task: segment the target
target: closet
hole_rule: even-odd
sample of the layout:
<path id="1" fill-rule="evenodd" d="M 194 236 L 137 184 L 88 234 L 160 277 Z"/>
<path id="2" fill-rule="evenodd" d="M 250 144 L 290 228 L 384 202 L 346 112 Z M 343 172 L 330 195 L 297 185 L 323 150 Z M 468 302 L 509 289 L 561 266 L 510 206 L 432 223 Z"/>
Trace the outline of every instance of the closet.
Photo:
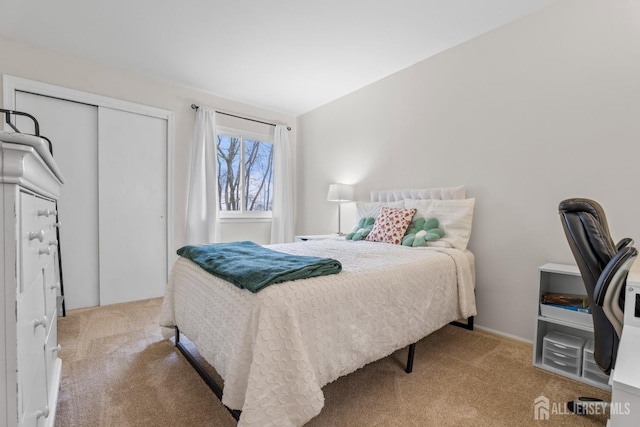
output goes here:
<path id="1" fill-rule="evenodd" d="M 65 174 L 67 181 L 58 201 L 59 220 L 62 224 L 60 239 L 66 310 L 163 296 L 167 279 L 169 237 L 168 228 L 168 159 L 172 113 L 167 111 L 21 79 L 5 76 L 5 107 L 27 112 L 38 118 L 41 133 L 53 142 L 54 158 Z M 22 132 L 31 132 L 27 120 L 17 123 Z M 10 92 L 8 101 L 14 104 L 7 106 L 7 88 Z"/>

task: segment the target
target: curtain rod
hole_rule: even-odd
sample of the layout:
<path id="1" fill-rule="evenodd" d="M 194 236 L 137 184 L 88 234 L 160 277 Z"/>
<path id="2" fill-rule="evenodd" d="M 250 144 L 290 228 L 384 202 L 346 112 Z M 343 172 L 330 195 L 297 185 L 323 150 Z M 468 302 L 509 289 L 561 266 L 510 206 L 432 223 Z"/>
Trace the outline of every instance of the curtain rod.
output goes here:
<path id="1" fill-rule="evenodd" d="M 268 125 L 276 127 L 276 124 L 268 122 L 258 120 L 250 118 L 232 114 L 216 110 L 215 112 L 219 114 L 227 115 L 228 116 L 259 123 Z M 201 107 L 195 104 L 191 104 L 191 108 L 195 110 L 196 110 Z M 291 132 L 291 127 L 287 126 L 286 129 Z"/>

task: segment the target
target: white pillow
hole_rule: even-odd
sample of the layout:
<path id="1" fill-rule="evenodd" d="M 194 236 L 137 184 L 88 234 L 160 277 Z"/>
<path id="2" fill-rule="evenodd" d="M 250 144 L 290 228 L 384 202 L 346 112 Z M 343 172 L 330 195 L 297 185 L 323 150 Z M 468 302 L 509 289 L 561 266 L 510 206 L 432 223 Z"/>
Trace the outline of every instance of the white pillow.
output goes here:
<path id="1" fill-rule="evenodd" d="M 447 242 L 454 248 L 465 250 L 468 244 L 472 228 L 472 223 L 475 200 L 473 197 L 469 199 L 453 200 L 437 200 L 433 199 L 425 200 L 405 200 L 405 208 L 414 208 L 418 210 L 413 218 L 423 217 L 427 219 L 432 217 L 438 219 L 440 226 L 445 232 L 445 236 L 436 242 Z"/>
<path id="2" fill-rule="evenodd" d="M 404 200 L 393 202 L 356 202 L 357 215 L 356 216 L 356 223 L 362 218 L 370 217 L 377 218 L 381 211 L 382 207 L 397 208 L 404 208 Z"/>

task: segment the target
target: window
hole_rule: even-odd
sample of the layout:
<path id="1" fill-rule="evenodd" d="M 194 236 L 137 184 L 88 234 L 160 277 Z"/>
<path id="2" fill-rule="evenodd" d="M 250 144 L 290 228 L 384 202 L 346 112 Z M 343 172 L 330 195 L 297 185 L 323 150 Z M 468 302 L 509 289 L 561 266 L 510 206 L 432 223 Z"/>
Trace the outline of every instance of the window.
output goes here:
<path id="1" fill-rule="evenodd" d="M 271 217 L 273 190 L 273 145 L 270 136 L 245 133 L 237 130 L 219 128 L 216 137 L 217 147 L 218 201 L 221 218 L 246 217 Z"/>

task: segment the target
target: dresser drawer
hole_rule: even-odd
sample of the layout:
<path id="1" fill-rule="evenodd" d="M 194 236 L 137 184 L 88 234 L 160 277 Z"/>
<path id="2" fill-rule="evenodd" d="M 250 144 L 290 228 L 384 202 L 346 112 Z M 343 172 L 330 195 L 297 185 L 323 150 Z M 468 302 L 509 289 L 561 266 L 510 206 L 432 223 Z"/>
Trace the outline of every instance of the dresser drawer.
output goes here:
<path id="1" fill-rule="evenodd" d="M 59 383 L 56 378 L 59 373 L 59 358 L 58 360 L 59 346 L 57 340 L 57 313 L 54 313 L 54 315 L 49 322 L 50 325 L 44 348 L 45 354 L 45 360 L 47 383 L 50 397 L 54 392 L 53 387 L 57 387 Z"/>
<path id="2" fill-rule="evenodd" d="M 39 378 L 45 374 L 45 347 L 46 335 L 50 325 L 44 314 L 44 297 L 42 289 L 45 276 L 41 274 L 30 286 L 26 287 L 25 291 L 17 296 L 16 304 L 17 312 L 17 322 L 16 326 L 17 338 L 17 365 L 18 387 L 18 401 L 19 415 L 30 417 L 28 406 L 32 408 L 42 406 L 39 397 L 41 393 L 40 389 L 42 380 Z M 46 403 L 46 380 L 44 380 L 44 394 Z"/>
<path id="3" fill-rule="evenodd" d="M 44 275 L 43 288 L 45 308 L 45 313 L 48 319 L 51 319 L 57 311 L 57 296 L 60 285 L 59 279 L 57 278 L 56 271 L 57 256 L 55 252 L 44 268 Z"/>
<path id="4" fill-rule="evenodd" d="M 20 275 L 20 280 L 18 292 L 23 292 L 25 287 L 31 284 L 39 273 L 42 267 L 41 257 L 39 251 L 44 245 L 47 230 L 41 227 L 37 213 L 40 204 L 42 200 L 28 193 L 20 192 L 20 230 L 19 241 L 20 249 L 19 253 Z"/>
<path id="5" fill-rule="evenodd" d="M 55 203 L 51 201 L 37 197 L 29 193 L 20 192 L 20 227 L 19 246 L 20 280 L 18 292 L 22 292 L 25 286 L 31 284 L 35 277 L 50 259 L 51 255 L 57 248 L 57 242 L 55 228 Z"/>
<path id="6" fill-rule="evenodd" d="M 54 425 L 50 418 L 55 416 L 49 405 L 46 383 L 44 360 L 35 367 L 35 375 L 32 382 L 28 385 L 24 384 L 20 392 L 23 396 L 24 404 L 23 408 L 19 408 L 19 427 L 39 427 L 47 425 Z"/>

